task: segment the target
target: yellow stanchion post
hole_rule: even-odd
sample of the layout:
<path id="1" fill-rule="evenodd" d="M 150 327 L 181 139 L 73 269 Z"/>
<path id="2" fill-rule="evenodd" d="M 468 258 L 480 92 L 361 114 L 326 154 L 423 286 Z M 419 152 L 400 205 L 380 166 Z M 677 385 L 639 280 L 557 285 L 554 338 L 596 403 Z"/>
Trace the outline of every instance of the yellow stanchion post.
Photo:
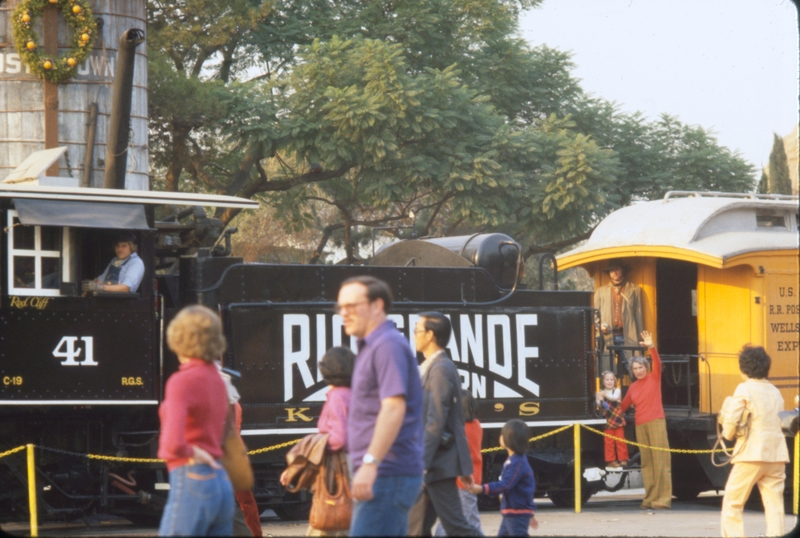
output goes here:
<path id="1" fill-rule="evenodd" d="M 581 510 L 581 444 L 580 440 L 581 426 L 577 422 L 574 426 L 574 478 L 575 500 L 575 512 L 580 514 Z"/>
<path id="2" fill-rule="evenodd" d="M 36 489 L 35 472 L 34 444 L 27 444 L 27 463 L 29 506 L 30 512 L 30 537 L 38 537 L 37 491 Z"/>
<path id="3" fill-rule="evenodd" d="M 800 497 L 800 493 L 798 489 L 800 486 L 800 432 L 795 434 L 794 445 L 794 456 L 793 489 L 794 500 L 793 498 L 794 515 L 798 515 L 798 500 Z"/>

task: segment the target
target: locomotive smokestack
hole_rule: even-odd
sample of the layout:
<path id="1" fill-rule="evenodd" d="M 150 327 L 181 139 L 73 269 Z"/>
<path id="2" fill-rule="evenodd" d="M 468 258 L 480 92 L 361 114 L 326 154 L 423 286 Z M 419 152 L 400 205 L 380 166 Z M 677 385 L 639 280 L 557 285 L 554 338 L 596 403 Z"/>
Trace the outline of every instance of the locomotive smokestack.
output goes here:
<path id="1" fill-rule="evenodd" d="M 129 130 L 136 46 L 145 41 L 144 31 L 138 29 L 129 29 L 120 36 L 116 70 L 112 92 L 112 107 L 109 123 L 104 178 L 104 188 L 125 189 L 125 171 L 127 160 L 127 149 L 129 141 Z"/>

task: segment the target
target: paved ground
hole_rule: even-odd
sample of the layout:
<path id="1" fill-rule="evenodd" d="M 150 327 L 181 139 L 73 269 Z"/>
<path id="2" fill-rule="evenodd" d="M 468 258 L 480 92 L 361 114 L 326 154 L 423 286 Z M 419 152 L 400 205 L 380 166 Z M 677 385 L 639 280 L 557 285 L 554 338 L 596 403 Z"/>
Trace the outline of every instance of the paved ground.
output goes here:
<path id="1" fill-rule="evenodd" d="M 656 536 L 682 537 L 719 537 L 719 517 L 721 497 L 713 492 L 704 493 L 695 502 L 674 502 L 672 511 L 643 511 L 638 508 L 645 490 L 635 489 L 612 493 L 603 492 L 592 497 L 577 515 L 574 510 L 557 508 L 546 499 L 538 501 L 537 519 L 540 523 L 539 530 L 530 534 L 537 536 Z M 118 522 L 94 525 L 88 528 L 84 524 L 58 525 L 47 524 L 40 527 L 40 536 L 153 536 L 158 533 L 156 528 L 142 529 Z M 262 528 L 265 536 L 304 536 L 307 529 L 307 522 L 284 522 L 277 519 L 265 517 L 262 521 Z M 748 509 L 745 513 L 745 525 L 747 536 L 757 537 L 765 532 L 763 512 Z M 488 535 L 496 535 L 502 517 L 497 512 L 481 513 L 484 532 Z M 3 531 L 19 536 L 28 535 L 29 529 L 24 524 L 2 525 Z M 797 526 L 797 518 L 793 515 L 786 515 L 786 530 L 789 534 Z"/>

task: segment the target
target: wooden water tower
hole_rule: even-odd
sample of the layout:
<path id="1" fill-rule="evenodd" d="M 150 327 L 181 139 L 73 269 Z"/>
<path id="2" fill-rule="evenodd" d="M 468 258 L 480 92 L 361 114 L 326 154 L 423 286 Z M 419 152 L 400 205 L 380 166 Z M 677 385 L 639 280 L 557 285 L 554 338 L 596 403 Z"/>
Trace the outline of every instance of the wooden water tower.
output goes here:
<path id="1" fill-rule="evenodd" d="M 58 83 L 49 82 L 32 73 L 22 60 L 14 44 L 12 12 L 23 0 L 0 0 L 0 182 L 33 151 L 66 146 L 67 152 L 48 170 L 47 175 L 76 178 L 83 187 L 103 187 L 112 107 L 112 84 L 115 78 L 120 38 L 128 29 L 146 30 L 146 0 L 87 0 L 97 25 L 97 34 L 87 59 L 78 66 L 76 76 Z M 145 43 L 135 48 L 129 131 L 130 136 L 125 163 L 125 189 L 148 190 L 148 142 L 147 59 Z M 57 4 L 43 8 L 41 17 L 34 18 L 32 24 L 44 49 L 51 53 L 60 54 L 68 49 L 71 32 Z"/>

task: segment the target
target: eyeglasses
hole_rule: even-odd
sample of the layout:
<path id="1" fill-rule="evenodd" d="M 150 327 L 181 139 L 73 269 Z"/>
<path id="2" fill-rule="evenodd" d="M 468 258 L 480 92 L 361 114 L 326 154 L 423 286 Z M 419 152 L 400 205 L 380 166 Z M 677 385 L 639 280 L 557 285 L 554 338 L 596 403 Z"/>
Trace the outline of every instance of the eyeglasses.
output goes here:
<path id="1" fill-rule="evenodd" d="M 364 304 L 367 304 L 371 301 L 367 300 L 359 301 L 359 302 L 344 304 L 334 304 L 333 308 L 333 312 L 340 315 L 344 312 L 352 312 L 358 307 Z"/>
<path id="2" fill-rule="evenodd" d="M 413 332 L 415 333 L 413 334 L 424 334 L 430 331 L 428 330 L 416 330 L 416 328 Z"/>

